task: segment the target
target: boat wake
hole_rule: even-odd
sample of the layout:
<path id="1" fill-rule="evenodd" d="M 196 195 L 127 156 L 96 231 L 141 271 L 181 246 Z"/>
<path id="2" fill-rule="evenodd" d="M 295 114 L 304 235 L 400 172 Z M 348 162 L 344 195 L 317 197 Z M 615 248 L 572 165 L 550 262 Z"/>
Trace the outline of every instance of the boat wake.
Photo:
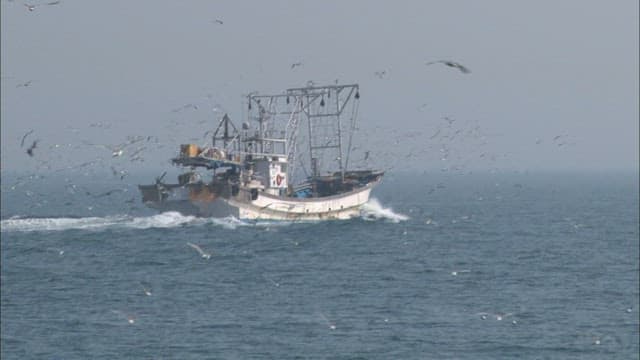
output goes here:
<path id="1" fill-rule="evenodd" d="M 0 228 L 2 232 L 21 232 L 44 231 L 84 230 L 97 231 L 116 228 L 145 229 L 154 228 L 172 228 L 184 226 L 199 225 L 205 225 L 209 224 L 217 226 L 221 226 L 227 229 L 234 229 L 239 226 L 250 225 L 232 217 L 219 219 L 209 218 L 198 218 L 194 216 L 186 216 L 176 212 L 165 212 L 160 214 L 149 216 L 135 217 L 123 215 L 118 215 L 102 217 L 87 217 L 73 218 L 67 217 L 53 218 L 26 218 L 16 217 L 7 219 L 0 221 Z"/>
<path id="2" fill-rule="evenodd" d="M 234 217 L 218 218 L 205 218 L 183 215 L 177 212 L 166 212 L 155 215 L 136 217 L 125 215 L 116 215 L 101 217 L 49 217 L 45 218 L 23 217 L 14 217 L 0 221 L 0 232 L 7 232 L 62 231 L 69 230 L 78 230 L 99 231 L 117 228 L 141 229 L 160 228 L 173 228 L 187 226 L 219 226 L 229 230 L 233 230 L 239 227 L 249 226 L 264 227 L 289 225 L 293 222 L 265 222 L 261 221 L 255 222 L 245 222 Z M 376 198 L 372 198 L 363 207 L 361 211 L 361 217 L 366 220 L 386 220 L 396 223 L 410 219 L 402 214 L 395 213 L 392 209 L 383 207 Z"/>
<path id="3" fill-rule="evenodd" d="M 388 220 L 395 223 L 408 220 L 410 218 L 407 216 L 402 214 L 396 213 L 390 208 L 386 208 L 381 205 L 379 201 L 375 198 L 371 198 L 361 209 L 361 217 L 366 220 Z"/>

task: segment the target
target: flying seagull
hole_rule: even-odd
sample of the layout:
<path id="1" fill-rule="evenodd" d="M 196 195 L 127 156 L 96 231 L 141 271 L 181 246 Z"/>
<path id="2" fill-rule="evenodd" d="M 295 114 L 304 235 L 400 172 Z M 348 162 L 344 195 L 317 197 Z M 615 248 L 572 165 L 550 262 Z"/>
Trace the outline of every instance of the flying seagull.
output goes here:
<path id="1" fill-rule="evenodd" d="M 301 62 L 298 62 L 291 64 L 291 69 L 293 69 L 298 66 L 302 66 L 304 64 Z"/>
<path id="2" fill-rule="evenodd" d="M 378 71 L 374 72 L 374 75 L 381 79 L 386 75 L 386 70 L 381 70 L 383 71 Z"/>
<path id="3" fill-rule="evenodd" d="M 88 192 L 87 191 L 87 195 L 91 195 L 95 198 L 98 198 L 112 195 L 113 193 L 120 192 L 125 192 L 125 190 L 123 189 L 113 189 L 97 195 L 93 195 Z"/>
<path id="4" fill-rule="evenodd" d="M 61 1 L 57 0 L 58 1 L 54 1 L 43 4 L 24 4 L 25 8 L 26 6 L 29 11 L 34 11 L 36 7 L 44 5 L 56 5 L 60 4 Z"/>
<path id="5" fill-rule="evenodd" d="M 447 66 L 459 69 L 461 72 L 467 74 L 471 72 L 469 69 L 459 63 L 448 60 L 440 60 L 438 61 L 434 61 L 426 63 L 426 65 L 430 65 L 440 63 L 447 65 Z"/>
<path id="6" fill-rule="evenodd" d="M 27 81 L 23 83 L 16 85 L 16 88 L 22 87 L 26 87 L 30 86 L 30 85 L 32 82 L 32 80 L 28 80 L 30 81 Z"/>
<path id="7" fill-rule="evenodd" d="M 187 242 L 187 246 L 188 245 L 198 251 L 200 255 L 204 258 L 208 260 L 211 256 L 211 254 L 209 253 L 204 252 L 203 249 L 198 246 L 198 245 Z"/>
<path id="8" fill-rule="evenodd" d="M 32 130 L 28 131 L 22 138 L 21 143 L 21 147 L 25 146 L 24 145 L 25 140 L 27 136 L 34 132 L 33 128 Z"/>
<path id="9" fill-rule="evenodd" d="M 26 152 L 29 156 L 33 157 L 33 151 L 37 146 L 37 142 L 40 140 L 35 140 L 32 144 L 26 151 Z"/>
<path id="10" fill-rule="evenodd" d="M 221 20 L 219 19 L 216 19 L 215 22 L 216 23 L 220 24 L 221 25 L 225 23 Z"/>

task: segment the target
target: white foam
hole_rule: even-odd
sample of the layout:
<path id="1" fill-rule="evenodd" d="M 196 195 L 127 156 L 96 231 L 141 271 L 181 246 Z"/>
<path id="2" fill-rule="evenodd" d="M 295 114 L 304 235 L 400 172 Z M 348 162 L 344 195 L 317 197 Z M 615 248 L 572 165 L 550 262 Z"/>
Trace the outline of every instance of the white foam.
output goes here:
<path id="1" fill-rule="evenodd" d="M 238 219 L 232 216 L 228 216 L 230 217 L 220 218 L 208 218 L 207 221 L 212 224 L 216 225 L 221 226 L 226 229 L 235 230 L 237 227 L 242 226 L 249 226 L 253 224 L 251 224 Z"/>
<path id="2" fill-rule="evenodd" d="M 189 225 L 200 225 L 211 224 L 232 230 L 242 226 L 287 226 L 292 222 L 245 222 L 234 217 L 218 218 L 200 218 L 193 216 L 183 215 L 178 212 L 165 212 L 156 215 L 139 217 L 133 217 L 126 215 L 117 215 L 101 217 L 86 217 L 74 218 L 66 217 L 36 218 L 20 217 L 16 216 L 0 221 L 0 231 L 5 232 L 59 231 L 75 229 L 84 230 L 101 230 L 118 227 L 139 229 L 160 228 L 171 228 Z M 361 215 L 364 219 L 373 220 L 385 219 L 395 223 L 408 220 L 408 216 L 396 213 L 392 209 L 383 207 L 376 198 L 372 198 L 362 208 Z"/>
<path id="3" fill-rule="evenodd" d="M 365 219 L 375 219 L 373 220 L 384 219 L 389 220 L 395 223 L 408 220 L 410 218 L 407 216 L 402 214 L 396 213 L 390 208 L 386 208 L 381 205 L 379 201 L 375 198 L 371 198 L 361 209 L 361 216 Z"/>
<path id="4" fill-rule="evenodd" d="M 113 216 L 109 217 L 95 217 L 73 218 L 23 218 L 2 220 L 0 223 L 1 232 L 23 231 L 27 232 L 32 231 L 56 231 L 72 229 L 97 229 L 111 226 L 122 221 L 126 217 L 118 216 Z"/>
<path id="5" fill-rule="evenodd" d="M 178 212 L 164 212 L 159 214 L 146 217 L 138 217 L 132 218 L 127 222 L 123 224 L 126 227 L 141 229 L 154 228 L 171 228 L 186 225 L 192 223 L 196 220 L 196 216 L 185 216 Z"/>
<path id="6" fill-rule="evenodd" d="M 102 230 L 107 228 L 120 227 L 141 229 L 154 228 L 169 228 L 181 226 L 188 224 L 194 223 L 196 218 L 192 216 L 185 216 L 175 212 L 167 212 L 151 216 L 143 217 L 132 217 L 124 215 L 120 215 L 101 217 L 65 218 L 12 218 L 0 221 L 0 228 L 2 232 L 9 232 L 54 231 L 61 231 L 74 229 L 87 230 Z"/>

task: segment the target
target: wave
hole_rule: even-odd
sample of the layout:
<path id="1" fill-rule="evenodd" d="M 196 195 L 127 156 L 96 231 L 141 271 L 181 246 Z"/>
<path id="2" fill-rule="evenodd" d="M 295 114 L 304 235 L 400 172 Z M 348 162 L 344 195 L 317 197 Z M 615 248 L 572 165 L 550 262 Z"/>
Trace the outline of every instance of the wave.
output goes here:
<path id="1" fill-rule="evenodd" d="M 381 205 L 379 201 L 375 198 L 371 198 L 361 209 L 361 217 L 366 220 L 378 220 L 383 219 L 391 221 L 397 223 L 403 221 L 409 220 L 409 217 L 405 215 L 399 213 L 395 213 L 391 208 L 386 208 Z"/>
<path id="2" fill-rule="evenodd" d="M 230 229 L 234 229 L 238 226 L 249 225 L 233 217 L 220 219 L 206 219 L 183 215 L 177 212 L 165 212 L 156 215 L 139 217 L 134 217 L 123 215 L 118 215 L 102 217 L 94 217 L 74 218 L 70 217 L 48 218 L 32 218 L 14 217 L 0 221 L 0 228 L 2 232 L 60 231 L 76 229 L 83 230 L 101 230 L 113 228 L 129 228 L 138 229 L 161 228 L 171 228 L 190 225 L 199 225 L 212 224 Z"/>

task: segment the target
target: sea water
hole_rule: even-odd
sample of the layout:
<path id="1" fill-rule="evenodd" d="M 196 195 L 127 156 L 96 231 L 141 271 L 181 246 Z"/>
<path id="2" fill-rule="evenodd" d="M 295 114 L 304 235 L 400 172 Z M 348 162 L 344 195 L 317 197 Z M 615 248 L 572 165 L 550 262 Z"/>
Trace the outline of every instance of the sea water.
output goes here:
<path id="1" fill-rule="evenodd" d="M 52 176 L 22 180 L 3 175 L 1 235 L 1 359 L 257 359 L 512 359 L 639 359 L 639 202 L 637 174 L 572 174 L 566 173 L 457 175 L 400 173 L 387 175 L 358 218 L 347 221 L 311 222 L 253 222 L 230 218 L 198 218 L 170 212 L 158 214 L 142 206 L 134 182 L 87 179 L 83 184 Z M 196 245 L 210 256 L 208 260 L 187 243 Z"/>

